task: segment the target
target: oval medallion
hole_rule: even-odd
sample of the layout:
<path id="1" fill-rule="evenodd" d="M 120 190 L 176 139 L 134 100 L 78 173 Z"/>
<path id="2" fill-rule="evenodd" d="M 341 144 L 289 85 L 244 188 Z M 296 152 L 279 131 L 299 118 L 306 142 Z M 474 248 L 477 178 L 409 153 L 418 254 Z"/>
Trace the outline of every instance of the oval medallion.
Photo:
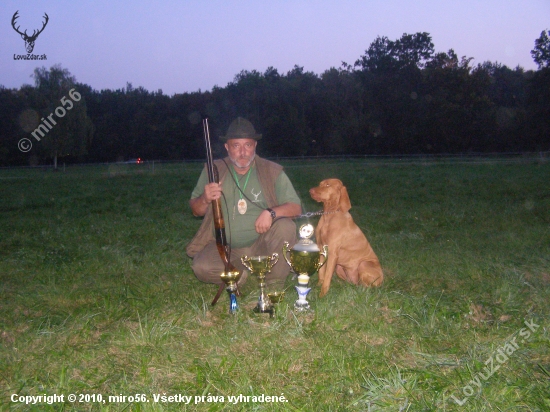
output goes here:
<path id="1" fill-rule="evenodd" d="M 247 204 L 245 200 L 244 199 L 240 199 L 238 202 L 237 206 L 238 212 L 242 215 L 246 213 L 247 209 Z"/>

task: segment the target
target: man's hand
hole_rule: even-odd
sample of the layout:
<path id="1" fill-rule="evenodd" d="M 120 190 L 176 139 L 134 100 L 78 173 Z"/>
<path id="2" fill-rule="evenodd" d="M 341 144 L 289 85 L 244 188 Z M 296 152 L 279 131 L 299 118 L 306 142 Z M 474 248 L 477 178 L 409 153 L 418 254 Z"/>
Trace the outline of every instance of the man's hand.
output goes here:
<path id="1" fill-rule="evenodd" d="M 273 222 L 273 220 L 269 211 L 265 210 L 259 215 L 255 223 L 255 229 L 257 233 L 262 234 L 268 231 L 270 228 Z"/>
<path id="2" fill-rule="evenodd" d="M 205 186 L 203 195 L 204 199 L 207 203 L 211 203 L 212 201 L 213 200 L 220 199 L 222 194 L 222 183 L 210 183 Z"/>
<path id="3" fill-rule="evenodd" d="M 276 214 L 277 218 L 284 217 L 291 217 L 296 216 L 301 214 L 301 205 L 294 203 L 288 202 L 271 208 Z M 273 221 L 271 214 L 268 210 L 263 210 L 255 222 L 255 229 L 257 233 L 261 234 L 266 232 L 272 227 Z"/>
<path id="4" fill-rule="evenodd" d="M 210 183 L 205 186 L 203 194 L 195 198 L 190 200 L 190 205 L 192 212 L 194 216 L 203 216 L 205 215 L 209 205 L 213 200 L 220 199 L 222 195 L 222 182 L 218 183 Z"/>

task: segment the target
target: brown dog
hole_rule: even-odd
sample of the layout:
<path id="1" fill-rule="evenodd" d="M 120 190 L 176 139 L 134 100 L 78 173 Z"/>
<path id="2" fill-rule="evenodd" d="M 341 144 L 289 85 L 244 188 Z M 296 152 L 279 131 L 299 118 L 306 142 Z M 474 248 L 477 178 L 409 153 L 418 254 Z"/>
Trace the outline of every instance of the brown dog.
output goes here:
<path id="1" fill-rule="evenodd" d="M 313 188 L 309 191 L 312 198 L 318 202 L 323 202 L 324 212 L 318 224 L 315 232 L 318 245 L 328 245 L 328 261 L 319 269 L 319 284 L 322 284 L 320 297 L 324 296 L 329 290 L 331 279 L 335 270 L 337 275 L 344 280 L 357 285 L 370 286 L 379 286 L 383 281 L 383 273 L 378 259 L 370 244 L 361 230 L 355 223 L 349 212 L 351 205 L 347 190 L 341 181 L 337 179 L 326 179 L 321 182 L 318 187 Z"/>

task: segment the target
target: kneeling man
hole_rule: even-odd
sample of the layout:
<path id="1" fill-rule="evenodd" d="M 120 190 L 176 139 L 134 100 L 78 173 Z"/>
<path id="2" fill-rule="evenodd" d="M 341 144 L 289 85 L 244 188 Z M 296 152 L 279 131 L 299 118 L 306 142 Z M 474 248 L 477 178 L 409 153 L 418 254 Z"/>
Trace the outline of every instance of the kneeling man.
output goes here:
<path id="1" fill-rule="evenodd" d="M 205 283 L 223 284 L 219 276 L 224 270 L 224 265 L 219 255 L 214 236 L 214 228 L 211 202 L 216 199 L 222 199 L 226 236 L 231 248 L 231 263 L 241 271 L 245 270 L 240 260 L 242 256 L 270 255 L 275 252 L 281 255 L 283 244 L 286 240 L 292 245 L 296 240 L 296 226 L 292 219 L 284 218 L 301 214 L 301 202 L 291 182 L 281 166 L 256 155 L 257 141 L 263 136 L 256 133 L 254 126 L 247 120 L 239 117 L 230 124 L 226 135 L 219 138 L 224 141 L 228 156 L 224 159 L 215 161 L 219 174 L 219 183 L 209 183 L 206 168 L 202 172 L 191 195 L 190 206 L 194 216 L 205 216 L 200 229 L 187 247 L 187 254 L 193 258 L 192 268 L 197 278 Z M 276 283 L 281 287 L 291 270 L 282 258 L 273 268 L 266 278 L 268 284 Z M 239 283 L 243 284 L 247 277 L 243 275 Z"/>

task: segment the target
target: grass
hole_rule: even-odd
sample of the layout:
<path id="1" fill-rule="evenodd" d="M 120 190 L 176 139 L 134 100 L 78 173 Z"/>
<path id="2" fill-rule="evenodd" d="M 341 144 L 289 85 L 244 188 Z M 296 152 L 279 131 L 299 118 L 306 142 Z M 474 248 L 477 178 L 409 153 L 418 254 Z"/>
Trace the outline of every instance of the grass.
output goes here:
<path id="1" fill-rule="evenodd" d="M 251 278 L 244 287 L 238 315 L 230 315 L 225 294 L 214 308 L 209 305 L 217 288 L 196 281 L 184 248 L 201 223 L 190 214 L 187 201 L 202 166 L 191 164 L 130 165 L 75 167 L 62 172 L 18 169 L 0 170 L 0 410 L 204 411 L 440 411 L 550 411 L 550 354 L 548 317 L 550 306 L 550 162 L 464 164 L 450 163 L 409 164 L 332 160 L 284 162 L 308 212 L 319 210 L 306 191 L 324 178 L 337 177 L 345 182 L 353 205 L 351 213 L 371 242 L 385 269 L 386 281 L 380 289 L 360 289 L 334 278 L 328 295 L 320 300 L 316 285 L 308 297 L 314 311 L 306 314 L 293 313 L 294 281 L 287 279 L 288 293 L 273 319 L 251 312 L 257 300 L 257 282 Z M 27 405 L 10 400 L 15 393 L 17 401 L 26 396 L 65 394 L 64 403 Z M 283 397 L 286 402 L 259 402 L 260 395 Z M 484 371 L 491 359 L 499 369 L 489 376 Z M 84 394 L 81 402 L 69 403 L 68 394 Z M 191 396 L 190 404 L 168 396 Z M 90 396 L 100 394 L 106 402 L 92 402 Z M 508 347 L 507 360 L 498 353 Z M 504 346 L 516 337 L 516 347 Z"/>

